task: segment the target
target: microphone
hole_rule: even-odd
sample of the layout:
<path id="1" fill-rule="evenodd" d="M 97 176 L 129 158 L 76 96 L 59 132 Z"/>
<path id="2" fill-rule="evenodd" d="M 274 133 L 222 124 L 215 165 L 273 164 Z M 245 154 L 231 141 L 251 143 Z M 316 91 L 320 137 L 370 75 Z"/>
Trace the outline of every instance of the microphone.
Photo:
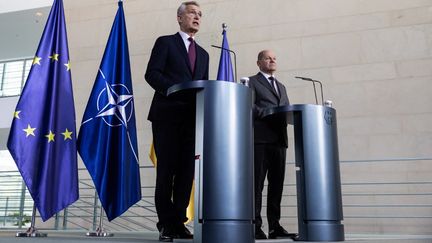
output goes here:
<path id="1" fill-rule="evenodd" d="M 240 83 L 248 87 L 249 87 L 249 77 L 244 77 L 240 78 Z"/>
<path id="2" fill-rule="evenodd" d="M 324 105 L 323 90 L 322 86 L 322 82 L 318 80 L 311 79 L 311 78 L 296 76 L 295 78 L 307 81 L 311 81 L 313 83 L 314 91 L 316 102 L 317 106 L 318 104 L 317 94 L 316 90 L 315 83 L 316 82 L 320 84 L 321 96 L 321 103 L 322 101 L 321 105 Z"/>
<path id="3" fill-rule="evenodd" d="M 229 49 L 225 48 L 221 46 L 212 45 L 210 46 L 216 48 L 221 49 L 227 51 L 228 51 L 233 54 L 234 58 L 234 72 L 235 78 L 234 76 L 236 83 L 237 81 L 237 72 L 236 57 L 236 53 L 233 51 Z"/>

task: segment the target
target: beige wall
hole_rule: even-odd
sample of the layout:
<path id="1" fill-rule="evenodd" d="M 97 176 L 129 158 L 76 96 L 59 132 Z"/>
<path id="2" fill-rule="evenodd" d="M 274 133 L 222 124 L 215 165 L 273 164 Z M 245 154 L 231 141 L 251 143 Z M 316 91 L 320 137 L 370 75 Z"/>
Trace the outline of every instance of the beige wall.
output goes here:
<path id="1" fill-rule="evenodd" d="M 211 55 L 210 78 L 215 79 L 220 52 L 209 45 L 221 43 L 221 23 L 227 23 L 230 47 L 237 52 L 239 77 L 252 75 L 258 71 L 255 62 L 257 52 L 262 49 L 273 49 L 277 53 L 279 68 L 277 76 L 287 87 L 291 103 L 314 103 L 312 84 L 293 79 L 297 75 L 311 77 L 323 81 L 325 99 L 331 99 L 338 113 L 339 151 L 341 160 L 375 159 L 405 157 L 432 157 L 432 0 L 206 0 L 201 2 L 204 16 L 200 33 L 197 40 Z M 139 143 L 140 165 L 149 165 L 148 153 L 151 140 L 150 124 L 146 119 L 153 91 L 143 78 L 151 49 L 156 38 L 161 35 L 172 34 L 178 30 L 175 12 L 181 0 L 124 0 L 124 6 L 126 17 L 136 108 Z M 114 0 L 64 0 L 67 25 L 78 126 L 91 90 L 117 7 Z M 342 166 L 342 181 L 376 181 L 385 178 L 390 180 L 402 178 L 407 181 L 432 178 L 432 166 L 425 161 L 414 167 L 401 163 L 390 169 L 384 164 L 367 166 L 360 168 Z M 408 229 L 415 233 L 430 232 L 431 221 L 418 221 L 392 225 L 376 220 L 371 223 L 366 219 L 353 226 L 350 219 L 346 219 L 347 232 L 397 232 L 402 229 Z M 145 184 L 154 184 L 154 175 L 142 175 Z M 288 183 L 294 182 L 293 168 L 288 167 Z M 345 212 L 361 215 L 364 211 L 357 211 L 346 208 Z M 354 197 L 343 201 L 349 204 L 359 202 Z M 289 162 L 294 159 L 291 146 L 288 157 Z M 288 223 L 294 229 L 296 220 L 291 218 Z M 346 186 L 343 190 L 363 192 Z M 289 209 L 287 214 L 296 215 L 295 209 Z M 422 228 L 416 232 L 416 224 L 422 224 Z M 288 195 L 296 192 L 290 186 Z M 378 188 L 384 193 L 390 189 Z M 372 197 L 369 202 L 379 201 Z"/>
<path id="2" fill-rule="evenodd" d="M 432 144 L 432 79 L 432 0 L 273 0 L 269 1 L 233 0 L 226 1 L 208 0 L 201 1 L 204 17 L 197 41 L 211 54 L 210 77 L 215 79 L 220 52 L 209 45 L 221 43 L 221 23 L 227 23 L 230 47 L 237 52 L 239 77 L 253 75 L 257 70 L 255 62 L 257 52 L 267 47 L 276 51 L 279 67 L 278 77 L 287 86 L 291 103 L 314 103 L 312 84 L 293 79 L 296 74 L 318 79 L 323 81 L 325 99 L 333 100 L 338 116 L 340 155 L 341 159 L 357 159 L 430 156 Z M 151 139 L 150 124 L 146 118 L 153 91 L 143 78 L 150 51 L 156 38 L 161 35 L 174 33 L 178 28 L 176 21 L 175 10 L 181 1 L 164 0 L 158 1 L 126 0 L 124 4 L 127 25 L 138 122 L 141 164 L 149 164 L 146 156 Z M 113 1 L 100 0 L 86 1 L 65 1 L 65 6 L 71 58 L 73 65 L 73 78 L 78 122 L 80 120 L 96 74 L 117 7 Z"/>

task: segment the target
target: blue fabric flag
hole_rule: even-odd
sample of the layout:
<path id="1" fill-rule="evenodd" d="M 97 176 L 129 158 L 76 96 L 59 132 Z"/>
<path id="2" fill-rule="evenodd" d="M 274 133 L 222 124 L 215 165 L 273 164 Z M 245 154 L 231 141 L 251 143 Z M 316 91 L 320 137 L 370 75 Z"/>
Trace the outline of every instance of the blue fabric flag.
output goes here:
<path id="1" fill-rule="evenodd" d="M 78 138 L 78 151 L 86 166 L 93 180 L 101 202 L 109 221 L 114 219 L 126 211 L 130 207 L 141 199 L 141 192 L 138 155 L 133 93 L 126 28 L 122 2 L 118 2 L 119 6 L 98 72 L 83 118 Z"/>
<path id="2" fill-rule="evenodd" d="M 221 53 L 220 58 L 218 72 L 217 76 L 217 80 L 221 80 L 235 82 L 232 65 L 230 53 L 228 50 L 230 50 L 228 42 L 226 35 L 226 30 L 224 29 L 222 33 L 223 37 L 222 46 L 225 49 L 221 49 Z"/>
<path id="3" fill-rule="evenodd" d="M 35 56 L 32 65 L 30 72 L 15 111 L 7 146 L 25 182 L 43 221 L 47 220 L 55 214 L 77 200 L 79 196 L 78 185 L 75 113 L 72 89 L 66 30 L 62 0 L 55 0 L 50 13 Z"/>

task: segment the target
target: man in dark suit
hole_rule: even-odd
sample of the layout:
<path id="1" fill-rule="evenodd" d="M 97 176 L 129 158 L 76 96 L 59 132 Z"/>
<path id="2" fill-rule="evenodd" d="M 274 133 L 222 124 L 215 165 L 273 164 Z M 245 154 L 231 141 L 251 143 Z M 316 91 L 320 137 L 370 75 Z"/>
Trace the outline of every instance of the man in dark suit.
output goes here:
<path id="1" fill-rule="evenodd" d="M 249 85 L 253 93 L 254 139 L 254 162 L 255 184 L 255 239 L 267 239 L 267 237 L 261 228 L 262 226 L 261 210 L 262 202 L 262 192 L 266 175 L 268 180 L 267 214 L 269 229 L 269 234 L 268 238 L 272 239 L 279 238 L 291 238 L 296 236 L 287 232 L 279 223 L 281 211 L 280 207 L 283 189 L 285 170 L 286 150 L 288 146 L 286 123 L 276 118 L 263 118 L 263 111 L 267 108 L 288 105 L 289 102 L 285 86 L 277 80 L 274 76 L 277 67 L 275 54 L 269 50 L 264 50 L 259 53 L 257 62 L 260 72 L 254 76 L 250 77 Z"/>
<path id="2" fill-rule="evenodd" d="M 155 91 L 148 117 L 152 124 L 153 139 L 157 160 L 157 172 L 155 196 L 155 202 L 158 219 L 157 227 L 160 233 L 159 241 L 171 241 L 175 238 L 192 238 L 193 236 L 183 224 L 187 221 L 186 212 L 190 196 L 194 173 L 195 133 L 195 94 L 189 93 L 173 96 L 166 96 L 167 89 L 175 84 L 197 80 L 208 80 L 209 56 L 207 52 L 195 42 L 194 38 L 199 29 L 201 21 L 201 12 L 199 4 L 193 0 L 181 4 L 177 11 L 177 19 L 181 30 L 174 35 L 162 36 L 157 39 L 153 48 L 146 72 L 145 79 Z"/>

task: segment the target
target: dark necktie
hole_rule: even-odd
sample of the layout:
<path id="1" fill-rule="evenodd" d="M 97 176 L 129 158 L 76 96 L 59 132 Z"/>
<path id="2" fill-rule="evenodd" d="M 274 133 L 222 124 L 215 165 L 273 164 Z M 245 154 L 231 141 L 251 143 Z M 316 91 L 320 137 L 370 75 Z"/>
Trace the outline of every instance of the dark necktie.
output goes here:
<path id="1" fill-rule="evenodd" d="M 187 39 L 191 42 L 190 43 L 188 50 L 188 55 L 192 72 L 193 74 L 195 65 L 196 57 L 196 48 L 194 40 L 192 37 L 190 37 Z"/>
<path id="2" fill-rule="evenodd" d="M 279 94 L 277 87 L 276 81 L 274 77 L 272 76 L 270 76 L 269 79 L 271 82 L 272 86 L 275 91 L 278 96 Z"/>

